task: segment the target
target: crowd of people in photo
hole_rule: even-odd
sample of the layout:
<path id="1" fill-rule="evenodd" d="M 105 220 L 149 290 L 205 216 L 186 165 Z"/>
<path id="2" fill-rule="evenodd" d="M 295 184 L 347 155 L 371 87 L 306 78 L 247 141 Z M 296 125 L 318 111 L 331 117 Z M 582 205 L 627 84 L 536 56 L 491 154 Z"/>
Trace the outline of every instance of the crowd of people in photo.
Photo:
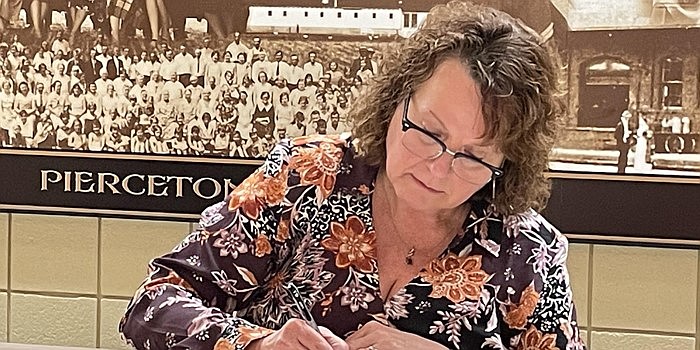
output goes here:
<path id="1" fill-rule="evenodd" d="M 0 43 L 0 147 L 7 147 L 191 155 L 210 155 L 234 157 L 263 157 L 271 146 L 283 138 L 314 134 L 333 134 L 351 130 L 345 114 L 349 106 L 381 68 L 372 48 L 359 47 L 358 57 L 343 64 L 329 56 L 321 63 L 317 51 L 297 52 L 269 51 L 260 38 L 235 33 L 231 42 L 218 45 L 207 39 L 198 44 L 161 42 L 142 50 L 107 43 L 107 39 L 99 37 L 85 49 L 72 46 L 65 33 L 60 31 L 34 49 L 22 44 L 16 35 Z"/>

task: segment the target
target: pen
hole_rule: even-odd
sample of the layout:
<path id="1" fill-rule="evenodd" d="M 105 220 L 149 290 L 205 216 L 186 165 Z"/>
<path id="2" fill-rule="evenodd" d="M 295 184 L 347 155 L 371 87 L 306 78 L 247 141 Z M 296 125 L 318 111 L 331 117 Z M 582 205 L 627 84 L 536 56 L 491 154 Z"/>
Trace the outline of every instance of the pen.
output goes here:
<path id="1" fill-rule="evenodd" d="M 288 288 L 290 295 L 302 317 L 313 329 L 320 333 L 320 331 L 310 311 L 303 302 L 299 289 L 293 283 L 289 282 L 288 284 Z"/>

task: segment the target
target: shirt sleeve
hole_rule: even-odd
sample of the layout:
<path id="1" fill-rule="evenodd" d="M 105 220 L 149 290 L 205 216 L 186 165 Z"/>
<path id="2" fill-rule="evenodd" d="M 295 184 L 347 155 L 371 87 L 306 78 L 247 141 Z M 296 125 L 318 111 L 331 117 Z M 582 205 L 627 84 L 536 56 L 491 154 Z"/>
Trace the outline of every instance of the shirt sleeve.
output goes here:
<path id="1" fill-rule="evenodd" d="M 552 349 L 585 350 L 586 348 L 580 334 L 569 276 L 566 264 L 568 253 L 568 242 L 565 236 L 551 226 L 540 228 L 546 231 L 548 235 L 553 235 L 554 239 L 549 246 L 548 252 L 542 252 L 545 257 L 541 261 L 549 260 L 549 264 L 543 261 L 542 266 L 546 266 L 542 282 L 542 288 L 538 295 L 533 291 L 534 299 L 529 300 L 537 300 L 535 307 L 522 332 L 516 349 L 521 350 L 536 348 L 541 349 Z M 522 304 L 528 304 L 525 299 Z M 528 294 L 526 289 L 523 295 Z"/>
<path id="2" fill-rule="evenodd" d="M 316 171 L 315 160 L 332 155 L 336 163 L 342 156 L 342 140 L 296 140 L 284 140 L 272 150 L 262 166 L 235 188 L 227 199 L 208 208 L 202 213 L 198 228 L 190 234 L 169 253 L 151 261 L 149 265 L 149 275 L 137 291 L 120 323 L 120 331 L 128 344 L 138 349 L 243 349 L 252 341 L 269 335 L 274 331 L 236 316 L 236 311 L 247 308 L 268 282 L 275 283 L 274 277 L 294 255 L 297 243 L 308 230 L 308 223 L 316 208 L 334 186 Z"/>

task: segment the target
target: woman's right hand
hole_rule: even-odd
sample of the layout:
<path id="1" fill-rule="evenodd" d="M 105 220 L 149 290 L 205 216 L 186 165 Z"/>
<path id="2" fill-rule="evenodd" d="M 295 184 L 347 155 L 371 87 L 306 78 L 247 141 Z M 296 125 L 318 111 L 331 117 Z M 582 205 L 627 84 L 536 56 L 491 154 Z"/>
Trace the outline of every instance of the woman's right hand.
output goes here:
<path id="1" fill-rule="evenodd" d="M 314 350 L 349 350 L 349 346 L 345 341 L 334 334 L 328 329 L 324 327 L 319 327 L 320 334 L 313 329 L 306 321 L 294 318 L 288 321 L 283 327 L 270 335 L 252 342 L 246 347 L 246 350 L 303 349 Z"/>

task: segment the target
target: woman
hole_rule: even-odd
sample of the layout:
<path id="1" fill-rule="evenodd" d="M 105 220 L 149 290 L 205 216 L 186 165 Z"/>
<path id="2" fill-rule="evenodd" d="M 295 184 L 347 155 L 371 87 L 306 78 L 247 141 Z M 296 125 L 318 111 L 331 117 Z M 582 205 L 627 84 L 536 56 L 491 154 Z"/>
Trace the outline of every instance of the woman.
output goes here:
<path id="1" fill-rule="evenodd" d="M 22 82 L 18 84 L 18 92 L 15 96 L 13 108 L 17 116 L 23 111 L 29 115 L 33 115 L 35 111 L 34 106 L 34 95 L 30 91 L 29 86 L 27 82 Z"/>
<path id="2" fill-rule="evenodd" d="M 264 90 L 261 94 L 257 104 L 253 113 L 252 121 L 254 130 L 255 128 L 258 132 L 258 136 L 262 137 L 266 134 L 272 134 L 275 128 L 275 110 L 270 100 L 270 93 Z"/>
<path id="3" fill-rule="evenodd" d="M 285 128 L 292 124 L 294 120 L 294 107 L 290 104 L 290 100 L 288 92 L 282 92 L 279 97 L 279 103 L 277 107 L 275 107 L 275 124 L 277 128 Z"/>
<path id="4" fill-rule="evenodd" d="M 549 191 L 544 173 L 560 106 L 555 67 L 539 36 L 502 12 L 455 1 L 433 9 L 417 32 L 401 43 L 381 76 L 366 88 L 371 89 L 351 111 L 356 139 L 321 137 L 300 138 L 277 145 L 262 167 L 234 189 L 227 200 L 204 211 L 199 228 L 166 256 L 153 260 L 151 274 L 129 307 L 120 328 L 135 347 L 163 348 L 167 345 L 197 349 L 504 349 L 582 349 L 566 267 L 567 239 L 533 210 L 542 207 Z M 321 327 L 315 332 L 311 321 L 302 321 L 307 310 Z"/>
<path id="5" fill-rule="evenodd" d="M 149 147 L 148 136 L 146 133 L 146 127 L 142 125 L 138 125 L 134 131 L 133 129 L 130 141 L 130 151 L 133 153 L 149 153 L 151 152 Z"/>
<path id="6" fill-rule="evenodd" d="M 44 111 L 40 109 L 39 112 L 39 120 L 36 127 L 36 135 L 32 141 L 32 147 L 36 148 L 45 149 L 50 149 L 55 148 L 57 144 L 55 128 L 52 122 L 48 111 Z"/>
<path id="7" fill-rule="evenodd" d="M 332 87 L 337 87 L 339 84 L 344 75 L 342 71 L 340 70 L 338 65 L 338 61 L 334 60 L 333 60 L 329 62 L 329 68 L 327 73 L 330 73 L 330 83 Z"/>
<path id="8" fill-rule="evenodd" d="M 40 83 L 41 84 L 45 87 L 47 88 L 51 86 L 52 77 L 50 76 L 45 64 L 41 63 L 43 64 L 39 64 L 38 71 L 35 73 L 33 78 L 35 82 L 35 87 L 38 87 Z"/>
<path id="9" fill-rule="evenodd" d="M 85 150 L 87 143 L 87 137 L 83 131 L 82 125 L 80 120 L 74 119 L 72 125 L 72 126 L 68 135 L 68 148 L 75 150 Z"/>
<path id="10" fill-rule="evenodd" d="M 102 127 L 99 121 L 95 121 L 93 125 L 93 129 L 88 133 L 87 140 L 87 149 L 91 151 L 102 151 L 105 149 L 106 141 L 106 135 L 102 131 Z"/>
<path id="11" fill-rule="evenodd" d="M 151 135 L 148 139 L 149 147 L 151 153 L 158 154 L 169 154 L 170 152 L 167 144 L 163 140 L 163 135 L 162 128 L 156 124 L 151 127 Z"/>
<path id="12" fill-rule="evenodd" d="M 14 111 L 13 111 L 15 95 L 12 91 L 12 85 L 10 81 L 4 80 L 0 88 L 0 146 L 9 144 L 11 130 L 16 118 Z"/>
<path id="13" fill-rule="evenodd" d="M 68 96 L 67 103 L 68 108 L 69 106 L 69 112 L 72 119 L 78 119 L 87 112 L 87 100 L 79 84 L 74 84 L 72 88 L 72 94 Z"/>

